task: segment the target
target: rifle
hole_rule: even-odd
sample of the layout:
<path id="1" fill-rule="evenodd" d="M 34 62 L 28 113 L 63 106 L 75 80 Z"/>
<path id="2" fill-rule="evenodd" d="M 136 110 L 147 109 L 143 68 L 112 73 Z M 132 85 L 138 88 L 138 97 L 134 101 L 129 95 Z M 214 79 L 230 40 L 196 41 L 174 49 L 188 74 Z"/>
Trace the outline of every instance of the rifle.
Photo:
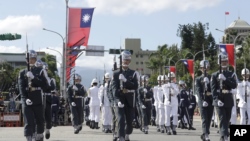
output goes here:
<path id="1" fill-rule="evenodd" d="M 143 88 L 146 88 L 146 83 L 145 76 L 144 76 L 143 80 L 144 84 L 143 82 Z M 144 99 L 144 103 L 146 99 L 146 94 L 143 89 Z"/>
<path id="2" fill-rule="evenodd" d="M 163 81 L 163 86 L 165 82 L 165 71 L 164 69 Z M 165 96 L 163 92 L 163 104 L 165 100 Z"/>
<path id="3" fill-rule="evenodd" d="M 75 84 L 75 72 L 74 70 L 73 81 L 73 88 Z M 73 91 L 73 96 L 75 99 L 76 94 L 74 88 Z"/>
<path id="4" fill-rule="evenodd" d="M 222 71 L 221 59 L 221 55 L 219 55 L 219 64 L 220 62 L 219 72 L 221 75 Z M 223 84 L 221 79 L 220 81 L 220 89 L 219 98 L 222 94 Z"/>
<path id="5" fill-rule="evenodd" d="M 114 62 L 113 67 L 113 71 L 117 70 L 116 55 L 114 55 L 114 59 L 113 60 Z"/>
<path id="6" fill-rule="evenodd" d="M 122 74 L 122 53 L 120 56 L 120 74 Z M 122 93 L 123 91 L 123 82 L 124 81 L 120 80 L 120 89 Z M 120 51 L 121 53 L 121 48 Z"/>
<path id="7" fill-rule="evenodd" d="M 207 100 L 206 99 L 207 88 L 207 84 L 205 82 L 204 84 L 204 88 L 203 97 L 203 101 Z M 207 67 L 204 59 L 204 79 L 207 75 L 207 72 L 206 71 Z M 220 68 L 221 70 L 221 65 Z"/>
<path id="8" fill-rule="evenodd" d="M 245 86 L 245 102 L 247 103 L 247 86 Z M 246 63 L 244 63 L 245 68 L 244 72 L 245 70 L 245 77 L 244 80 L 245 78 L 245 83 L 247 83 L 246 72 Z M 248 104 L 246 104 L 246 105 L 247 105 Z M 246 106 L 246 108 L 247 108 L 247 107 Z"/>
<path id="9" fill-rule="evenodd" d="M 26 55 L 26 59 L 27 67 L 27 71 L 30 71 L 30 66 L 29 62 L 30 60 L 29 55 L 28 44 L 27 33 L 26 35 L 26 52 L 27 50 Z M 28 78 L 28 93 L 27 98 L 28 98 L 29 93 L 31 89 L 31 80 L 32 79 Z"/>
<path id="10" fill-rule="evenodd" d="M 171 71 L 169 71 L 169 77 L 168 75 L 169 79 L 169 84 L 171 87 Z M 169 88 L 169 100 L 171 103 L 171 88 Z"/>
<path id="11" fill-rule="evenodd" d="M 102 104 L 104 104 L 104 96 L 105 84 L 105 75 L 103 78 L 103 93 L 102 100 Z"/>

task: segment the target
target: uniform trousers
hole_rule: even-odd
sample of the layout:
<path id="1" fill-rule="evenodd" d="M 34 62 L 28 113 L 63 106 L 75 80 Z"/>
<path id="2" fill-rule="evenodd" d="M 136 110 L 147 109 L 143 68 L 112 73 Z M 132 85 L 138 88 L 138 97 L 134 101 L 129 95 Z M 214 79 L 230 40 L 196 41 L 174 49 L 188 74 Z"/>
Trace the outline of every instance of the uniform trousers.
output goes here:
<path id="1" fill-rule="evenodd" d="M 110 106 L 102 106 L 102 118 L 104 127 L 106 125 L 111 125 L 112 119 L 112 115 Z"/>
<path id="2" fill-rule="evenodd" d="M 164 106 L 165 110 L 164 108 L 165 112 L 165 124 L 166 126 L 170 126 L 171 121 L 170 120 L 172 115 L 173 119 L 173 125 L 177 125 L 178 121 L 178 105 L 166 105 Z"/>
<path id="3" fill-rule="evenodd" d="M 100 114 L 100 106 L 90 106 L 90 120 L 94 120 L 95 122 L 99 122 Z"/>

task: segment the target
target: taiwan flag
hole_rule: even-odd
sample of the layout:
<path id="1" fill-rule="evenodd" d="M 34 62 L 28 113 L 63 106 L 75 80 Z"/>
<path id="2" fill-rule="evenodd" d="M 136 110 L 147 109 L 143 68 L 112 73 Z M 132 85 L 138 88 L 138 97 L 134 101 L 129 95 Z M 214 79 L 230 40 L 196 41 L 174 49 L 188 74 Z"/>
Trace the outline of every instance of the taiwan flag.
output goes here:
<path id="1" fill-rule="evenodd" d="M 171 72 L 172 72 L 176 73 L 176 69 L 175 66 L 165 66 L 165 68 L 169 70 Z"/>
<path id="2" fill-rule="evenodd" d="M 193 59 L 183 59 L 182 61 L 188 70 L 194 80 L 194 76 L 193 63 Z"/>
<path id="3" fill-rule="evenodd" d="M 92 18 L 94 10 L 94 8 L 69 8 L 68 19 L 68 30 L 67 47 L 78 46 L 82 46 L 80 45 L 87 46 L 88 44 L 88 42 L 90 30 Z"/>
<path id="4" fill-rule="evenodd" d="M 72 68 L 75 67 L 75 62 L 78 56 L 79 52 L 80 46 L 74 46 L 76 47 L 72 47 L 71 50 L 67 51 L 67 55 L 68 54 L 66 58 L 66 66 L 67 66 L 66 70 L 66 74 L 67 82 L 68 82 L 70 77 Z"/>
<path id="5" fill-rule="evenodd" d="M 220 44 L 219 47 L 220 47 L 220 51 L 225 53 L 229 56 L 228 57 L 229 64 L 233 66 L 234 68 L 235 66 L 234 61 L 235 57 L 234 59 L 234 52 L 235 54 L 234 49 L 234 45 L 232 44 Z"/>

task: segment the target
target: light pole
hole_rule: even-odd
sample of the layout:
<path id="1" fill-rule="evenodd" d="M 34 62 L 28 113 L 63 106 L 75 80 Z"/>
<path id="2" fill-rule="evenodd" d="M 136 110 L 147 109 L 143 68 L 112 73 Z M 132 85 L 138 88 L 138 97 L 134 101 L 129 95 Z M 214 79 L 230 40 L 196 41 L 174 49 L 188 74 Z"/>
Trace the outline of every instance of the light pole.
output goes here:
<path id="1" fill-rule="evenodd" d="M 59 62 L 58 62 L 60 65 L 60 95 L 63 96 L 63 88 L 62 90 L 63 86 L 63 64 Z M 58 51 L 54 49 L 52 49 L 48 47 L 46 48 L 53 51 L 55 51 L 60 54 L 62 58 L 63 58 L 62 54 Z"/>
<path id="2" fill-rule="evenodd" d="M 65 60 L 65 55 L 64 57 L 65 53 L 65 40 L 62 35 L 55 31 L 44 28 L 43 29 L 43 30 L 54 33 L 60 36 L 63 42 L 63 44 L 62 51 L 64 55 L 63 55 L 60 53 L 62 57 L 62 76 L 61 81 L 63 82 L 60 82 L 61 86 L 60 89 L 62 90 L 59 92 L 63 93 L 60 95 L 63 95 L 66 100 L 66 88 L 65 86 L 66 82 L 65 82 L 66 80 L 65 75 L 66 77 L 65 73 L 66 75 L 65 70 L 66 72 L 65 65 L 66 67 L 65 63 L 66 65 Z"/>

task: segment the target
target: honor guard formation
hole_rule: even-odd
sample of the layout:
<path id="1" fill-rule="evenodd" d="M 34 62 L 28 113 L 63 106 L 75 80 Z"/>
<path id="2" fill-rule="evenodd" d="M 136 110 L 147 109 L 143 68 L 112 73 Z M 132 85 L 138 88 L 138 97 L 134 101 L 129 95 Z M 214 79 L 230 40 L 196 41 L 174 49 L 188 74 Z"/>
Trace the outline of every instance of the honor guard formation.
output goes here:
<path id="1" fill-rule="evenodd" d="M 199 68 L 202 74 L 195 78 L 194 90 L 188 87 L 184 80 L 177 80 L 175 72 L 169 71 L 155 77 L 157 84 L 149 84 L 150 76 L 128 68 L 131 62 L 131 52 L 127 50 L 122 51 L 119 57 L 121 66 L 117 67 L 115 60 L 112 70 L 112 74 L 105 72 L 101 82 L 94 78 L 90 84 L 90 88 L 86 89 L 81 83 L 83 81 L 80 74 L 74 73 L 72 83 L 67 86 L 67 99 L 63 99 L 58 96 L 55 79 L 49 76 L 49 68 L 47 63 L 42 61 L 37 58 L 37 54 L 33 49 L 26 52 L 27 67 L 19 72 L 18 85 L 21 97 L 22 110 L 24 121 L 24 135 L 28 141 L 42 141 L 51 137 L 50 130 L 58 125 L 63 125 L 59 122 L 69 119 L 73 127 L 72 133 L 77 134 L 82 131 L 84 121 L 89 128 L 98 131 L 109 134 L 113 137 L 112 141 L 129 141 L 134 130 L 140 130 L 144 136 L 150 136 L 149 128 L 151 128 L 160 134 L 166 134 L 166 138 L 171 135 L 178 136 L 178 131 L 183 130 L 197 130 L 193 125 L 193 117 L 197 108 L 200 114 L 202 128 L 200 138 L 203 141 L 210 141 L 210 127 L 218 128 L 218 135 L 220 135 L 220 141 L 229 141 L 229 129 L 230 125 L 236 124 L 238 112 L 240 115 L 240 125 L 250 124 L 249 116 L 250 110 L 250 100 L 249 93 L 250 87 L 249 78 L 250 72 L 246 67 L 242 68 L 240 81 L 235 73 L 229 70 L 228 60 L 228 55 L 223 52 L 218 53 L 218 71 L 210 73 L 210 62 L 204 59 L 199 61 Z M 68 119 L 65 115 L 69 115 Z"/>

